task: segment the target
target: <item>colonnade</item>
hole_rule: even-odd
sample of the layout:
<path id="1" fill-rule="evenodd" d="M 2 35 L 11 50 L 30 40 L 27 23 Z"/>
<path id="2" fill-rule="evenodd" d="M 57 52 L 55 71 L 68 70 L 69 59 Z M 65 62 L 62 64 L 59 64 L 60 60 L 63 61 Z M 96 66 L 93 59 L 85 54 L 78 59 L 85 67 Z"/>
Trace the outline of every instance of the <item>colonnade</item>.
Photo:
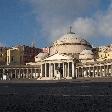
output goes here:
<path id="1" fill-rule="evenodd" d="M 111 63 L 103 64 L 95 64 L 95 63 L 92 65 L 85 65 L 75 66 L 77 65 L 73 62 L 65 62 L 61 63 L 43 63 L 41 66 L 41 77 L 44 77 L 48 78 L 46 77 L 53 79 L 71 79 L 76 78 L 91 77 L 112 77 L 112 65 Z"/>
<path id="2" fill-rule="evenodd" d="M 26 66 L 22 67 L 22 66 L 17 67 L 13 66 L 4 66 L 0 67 L 0 79 L 3 80 L 5 76 L 6 78 L 6 80 L 19 79 L 37 79 L 40 75 L 40 68 L 39 67 L 31 66 L 30 67 Z"/>
<path id="3" fill-rule="evenodd" d="M 85 66 L 87 65 L 83 66 L 80 66 L 76 67 L 76 75 L 78 78 L 83 77 L 111 77 L 112 75 L 112 64 L 108 64 L 110 63 L 106 64 L 101 64 L 95 65 L 91 65 Z"/>
<path id="4" fill-rule="evenodd" d="M 51 62 L 49 63 L 45 62 L 47 63 L 43 63 L 41 66 L 41 77 L 43 78 L 44 77 L 52 79 L 65 79 L 75 77 L 74 74 L 75 76 L 75 63 L 73 62 L 62 62 L 58 63 L 60 62 L 55 63 L 57 62 L 53 63 Z"/>
<path id="5" fill-rule="evenodd" d="M 84 65 L 77 65 L 76 67 L 76 63 L 72 61 L 70 62 L 56 62 L 52 63 L 54 62 L 46 63 L 48 62 L 41 64 L 41 66 L 40 67 L 34 66 L 17 66 L 19 67 L 13 66 L 0 66 L 0 79 L 3 80 L 5 75 L 6 80 L 19 79 L 38 79 L 36 80 L 44 78 L 46 79 L 50 78 L 48 79 L 71 79 L 75 78 L 92 77 L 112 77 L 112 63 L 102 64 L 98 63 L 100 64 Z"/>

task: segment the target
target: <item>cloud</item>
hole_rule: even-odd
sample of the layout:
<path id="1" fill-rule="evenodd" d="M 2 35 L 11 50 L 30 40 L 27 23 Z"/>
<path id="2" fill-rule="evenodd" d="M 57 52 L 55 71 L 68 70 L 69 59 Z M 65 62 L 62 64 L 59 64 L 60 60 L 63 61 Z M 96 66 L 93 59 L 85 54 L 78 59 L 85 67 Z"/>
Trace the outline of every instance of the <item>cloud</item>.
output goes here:
<path id="1" fill-rule="evenodd" d="M 101 15 L 99 20 L 98 23 L 98 28 L 99 32 L 103 37 L 103 35 L 107 37 L 111 37 L 112 39 L 112 9 L 109 9 L 107 13 L 105 15 Z"/>
<path id="2" fill-rule="evenodd" d="M 85 37 L 86 38 L 100 37 L 104 37 L 105 36 L 109 38 L 112 37 L 112 5 L 110 5 L 106 11 L 100 11 L 99 7 L 100 7 L 102 0 L 22 0 L 20 1 L 25 1 L 31 4 L 33 8 L 33 13 L 35 13 L 37 22 L 41 24 L 41 34 L 42 34 L 50 40 L 53 41 L 66 32 L 67 32 L 68 29 L 71 24 L 73 28 L 73 31 L 81 36 Z"/>
<path id="3" fill-rule="evenodd" d="M 97 33 L 96 26 L 97 26 L 96 21 L 95 21 L 91 18 L 82 18 L 80 17 L 78 18 L 72 23 L 73 29 L 75 32 L 82 36 L 86 37 L 90 37 L 94 35 L 94 37 Z"/>
<path id="4" fill-rule="evenodd" d="M 112 8 L 109 7 L 107 11 L 104 13 L 96 14 L 94 18 L 90 17 L 84 18 L 85 17 L 80 17 L 76 19 L 73 23 L 73 25 L 74 31 L 75 31 L 80 34 L 80 35 L 85 36 L 89 38 L 95 37 L 99 37 L 102 38 L 100 37 L 112 38 Z"/>

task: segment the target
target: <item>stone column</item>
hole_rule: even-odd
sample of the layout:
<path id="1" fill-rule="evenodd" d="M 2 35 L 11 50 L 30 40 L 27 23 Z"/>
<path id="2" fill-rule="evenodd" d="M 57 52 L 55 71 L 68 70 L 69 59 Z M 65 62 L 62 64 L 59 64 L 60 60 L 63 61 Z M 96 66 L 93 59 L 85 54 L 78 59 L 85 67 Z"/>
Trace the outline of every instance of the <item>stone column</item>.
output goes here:
<path id="1" fill-rule="evenodd" d="M 17 73 L 15 68 L 15 78 L 17 78 Z"/>
<path id="2" fill-rule="evenodd" d="M 25 73 L 25 68 L 23 68 L 23 78 L 26 78 Z"/>
<path id="3" fill-rule="evenodd" d="M 19 67 L 19 78 L 21 78 L 21 69 Z"/>
<path id="4" fill-rule="evenodd" d="M 24 78 L 24 68 L 22 68 L 22 78 Z"/>
<path id="5" fill-rule="evenodd" d="M 27 78 L 29 78 L 29 71 L 27 67 L 26 75 L 27 73 Z"/>
<path id="6" fill-rule="evenodd" d="M 20 78 L 22 78 L 22 67 L 20 70 Z"/>
<path id="7" fill-rule="evenodd" d="M 91 77 L 91 67 L 89 67 L 89 77 Z"/>
<path id="8" fill-rule="evenodd" d="M 82 67 L 82 77 L 84 77 L 84 67 Z"/>
<path id="9" fill-rule="evenodd" d="M 55 68 L 56 66 L 54 62 L 54 76 L 56 76 L 56 72 Z"/>
<path id="10" fill-rule="evenodd" d="M 65 77 L 67 77 L 67 64 L 65 62 Z"/>
<path id="11" fill-rule="evenodd" d="M 88 77 L 88 67 L 86 65 L 86 77 Z"/>
<path id="12" fill-rule="evenodd" d="M 30 78 L 33 78 L 33 69 L 31 67 L 31 74 Z"/>
<path id="13" fill-rule="evenodd" d="M 97 77 L 99 77 L 99 66 L 97 66 Z"/>
<path id="14" fill-rule="evenodd" d="M 78 76 L 78 68 L 76 68 L 76 79 Z"/>
<path id="15" fill-rule="evenodd" d="M 25 78 L 25 73 L 24 68 L 22 69 L 23 73 L 23 78 Z"/>
<path id="16" fill-rule="evenodd" d="M 86 67 L 83 67 L 83 77 L 85 77 L 86 71 Z"/>
<path id="17" fill-rule="evenodd" d="M 49 73 L 50 77 L 51 79 L 52 77 L 52 64 L 50 63 Z"/>
<path id="18" fill-rule="evenodd" d="M 50 71 L 51 74 L 51 78 L 53 78 L 53 64 L 51 64 L 51 68 L 50 66 L 51 72 Z"/>
<path id="19" fill-rule="evenodd" d="M 41 64 L 41 70 L 40 77 L 44 76 L 43 75 L 43 64 Z"/>
<path id="20" fill-rule="evenodd" d="M 3 75 L 5 74 L 5 70 L 6 69 L 2 68 L 2 74 L 0 75 L 2 75 L 1 79 L 3 80 Z"/>
<path id="21" fill-rule="evenodd" d="M 112 63 L 111 65 L 111 77 L 112 75 Z"/>
<path id="22" fill-rule="evenodd" d="M 30 79 L 30 69 L 29 67 L 27 71 L 28 75 L 28 79 Z"/>
<path id="23" fill-rule="evenodd" d="M 107 76 L 106 71 L 106 66 L 104 64 L 104 75 Z"/>
<path id="24" fill-rule="evenodd" d="M 50 69 L 49 74 L 50 72 L 50 76 L 52 79 L 52 64 L 50 62 Z"/>
<path id="25" fill-rule="evenodd" d="M 93 77 L 95 77 L 95 66 L 93 66 Z"/>
<path id="26" fill-rule="evenodd" d="M 37 78 L 36 69 L 35 67 L 34 71 L 35 69 L 35 78 Z"/>
<path id="27" fill-rule="evenodd" d="M 6 69 L 6 79 L 8 79 L 9 78 L 8 69 Z"/>
<path id="28" fill-rule="evenodd" d="M 46 70 L 47 67 L 47 63 L 45 63 L 45 77 L 47 77 L 47 73 L 46 75 L 47 69 Z"/>
<path id="29" fill-rule="evenodd" d="M 74 69 L 75 69 L 74 64 L 74 62 L 72 62 L 72 78 L 76 77 L 75 76 Z"/>
<path id="30" fill-rule="evenodd" d="M 103 76 L 102 73 L 102 66 L 100 66 L 100 76 L 102 77 Z"/>
<path id="31" fill-rule="evenodd" d="M 87 75 L 88 73 L 87 77 L 91 76 L 90 75 L 90 71 L 88 66 L 87 68 Z"/>
<path id="32" fill-rule="evenodd" d="M 52 62 L 52 79 L 54 76 L 54 64 Z"/>
<path id="33" fill-rule="evenodd" d="M 58 72 L 58 79 L 61 79 L 61 74 L 62 73 Z M 58 67 L 60 68 L 61 67 L 61 63 L 58 63 Z"/>
<path id="34" fill-rule="evenodd" d="M 63 64 L 63 79 L 65 76 L 65 70 L 64 61 Z"/>
<path id="35" fill-rule="evenodd" d="M 12 78 L 12 74 L 13 76 L 12 71 L 13 69 L 11 69 L 11 80 Z"/>
<path id="36" fill-rule="evenodd" d="M 109 76 L 109 65 L 107 65 L 107 76 Z"/>
<path id="37" fill-rule="evenodd" d="M 68 74 L 67 72 L 69 78 L 69 61 L 68 63 Z"/>
<path id="38" fill-rule="evenodd" d="M 77 76 L 79 79 L 80 75 L 80 67 L 78 67 L 77 70 Z"/>
<path id="39" fill-rule="evenodd" d="M 51 63 L 49 63 L 49 76 L 51 79 Z"/>

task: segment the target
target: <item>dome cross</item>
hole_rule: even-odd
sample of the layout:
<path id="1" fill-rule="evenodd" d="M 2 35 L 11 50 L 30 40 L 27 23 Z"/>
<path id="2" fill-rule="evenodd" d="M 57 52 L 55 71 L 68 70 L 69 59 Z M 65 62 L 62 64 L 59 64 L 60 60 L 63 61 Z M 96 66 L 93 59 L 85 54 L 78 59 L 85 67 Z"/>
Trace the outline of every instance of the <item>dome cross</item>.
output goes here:
<path id="1" fill-rule="evenodd" d="M 70 34 L 72 31 L 72 26 L 70 26 Z"/>
<path id="2" fill-rule="evenodd" d="M 67 33 L 70 34 L 74 34 L 76 33 L 72 32 L 72 26 L 68 27 L 70 28 L 70 31 Z"/>

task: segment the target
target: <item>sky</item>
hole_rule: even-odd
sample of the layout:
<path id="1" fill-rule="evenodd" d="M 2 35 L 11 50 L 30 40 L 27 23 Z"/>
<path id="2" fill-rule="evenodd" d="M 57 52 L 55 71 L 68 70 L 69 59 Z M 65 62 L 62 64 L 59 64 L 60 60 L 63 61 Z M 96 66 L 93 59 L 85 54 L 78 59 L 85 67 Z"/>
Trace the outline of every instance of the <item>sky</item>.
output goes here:
<path id="1" fill-rule="evenodd" d="M 22 45 L 31 45 L 33 41 L 36 45 L 36 47 L 40 47 L 40 48 L 49 46 L 53 42 L 65 34 L 69 31 L 69 27 L 72 26 L 72 31 L 79 35 L 80 37 L 85 39 L 90 42 L 93 46 L 100 46 L 105 45 L 112 44 L 112 0 L 0 0 L 0 46 L 7 46 L 9 47 L 14 46 L 19 44 Z"/>

